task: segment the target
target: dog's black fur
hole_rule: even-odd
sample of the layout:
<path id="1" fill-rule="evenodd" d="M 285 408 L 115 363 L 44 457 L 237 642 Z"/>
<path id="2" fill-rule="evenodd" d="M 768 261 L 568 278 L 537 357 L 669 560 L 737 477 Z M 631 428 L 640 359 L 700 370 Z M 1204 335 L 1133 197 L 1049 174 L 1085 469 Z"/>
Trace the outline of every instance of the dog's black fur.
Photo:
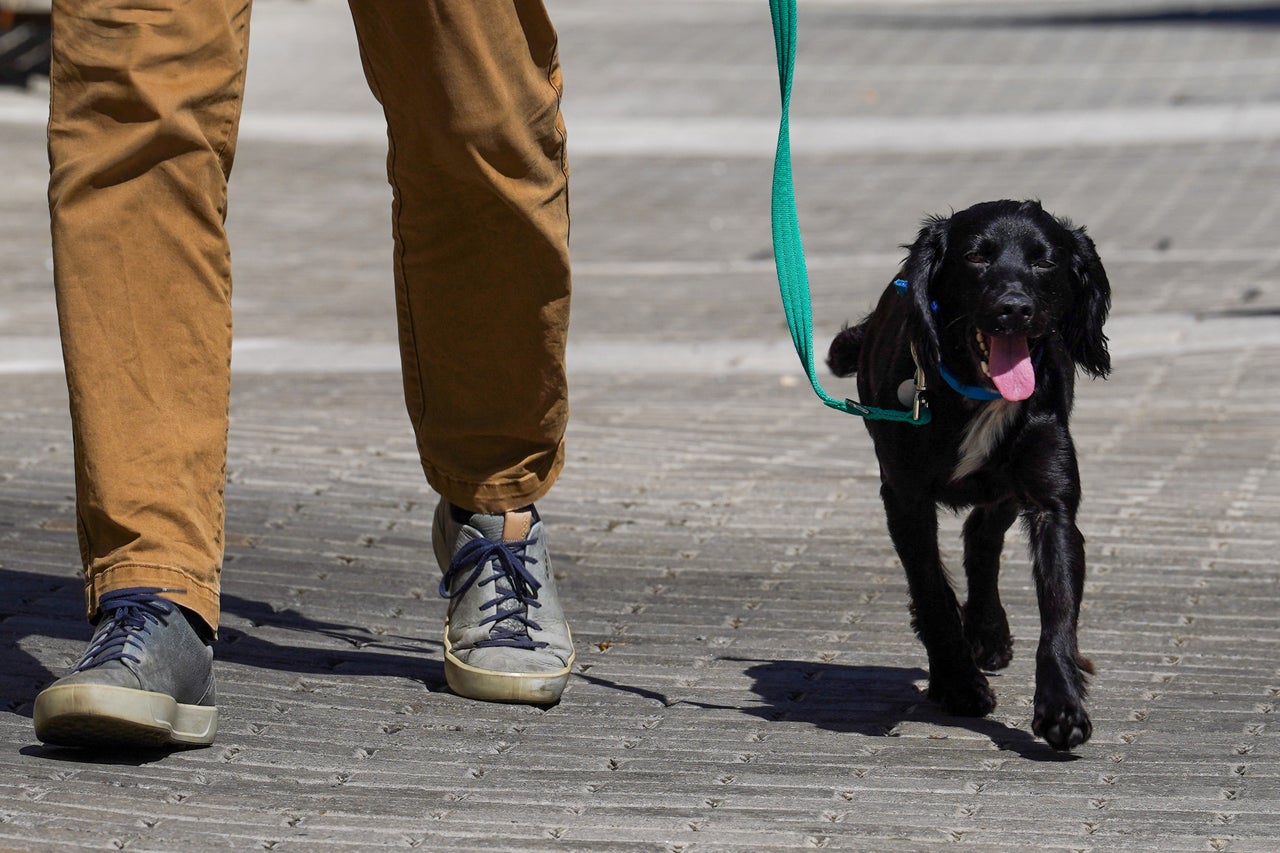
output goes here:
<path id="1" fill-rule="evenodd" d="M 1057 750 L 1068 750 L 1090 739 L 1092 725 L 1084 707 L 1086 675 L 1093 665 L 1077 651 L 1077 622 L 1085 575 L 1084 539 L 1075 522 L 1082 491 L 1069 423 L 1076 369 L 1098 378 L 1109 374 L 1111 364 L 1103 327 L 1110 305 L 1110 284 L 1092 241 L 1083 230 L 1045 212 L 1038 202 L 1003 200 L 979 204 L 949 216 L 926 219 L 899 273 L 907 289 L 889 285 L 871 316 L 841 332 L 832 343 L 827 364 L 837 376 L 856 374 L 863 404 L 900 410 L 898 385 L 915 374 L 912 346 L 926 375 L 931 423 L 919 427 L 888 421 L 866 420 L 878 456 L 889 533 L 907 573 L 915 631 L 927 649 L 930 670 L 929 696 L 951 714 L 984 717 L 997 703 L 982 670 L 998 670 L 1010 663 L 1013 642 L 996 586 L 1004 534 L 1020 513 L 1028 534 L 1041 619 L 1041 635 L 1037 652 L 1033 731 Z M 961 395 L 943 382 L 938 369 L 940 359 L 961 384 L 993 388 L 982 372 L 983 349 L 996 335 L 1025 334 L 1035 357 L 1035 389 L 1026 400 L 981 402 Z M 968 600 L 961 609 L 940 558 L 937 539 L 937 503 L 956 509 L 973 506 L 963 528 Z M 958 462 L 968 433 L 967 462 Z"/>

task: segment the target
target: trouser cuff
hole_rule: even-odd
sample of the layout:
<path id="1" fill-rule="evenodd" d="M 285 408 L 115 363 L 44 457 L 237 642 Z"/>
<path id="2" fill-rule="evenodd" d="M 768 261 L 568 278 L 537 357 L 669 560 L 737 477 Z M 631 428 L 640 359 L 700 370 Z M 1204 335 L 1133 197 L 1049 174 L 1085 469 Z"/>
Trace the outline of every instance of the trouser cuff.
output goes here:
<path id="1" fill-rule="evenodd" d="M 184 570 L 171 566 L 135 563 L 122 563 L 97 571 L 86 583 L 85 592 L 87 616 L 91 622 L 96 621 L 99 615 L 98 603 L 102 595 L 115 590 L 139 587 L 150 587 L 165 590 L 159 595 L 178 604 L 200 618 L 212 634 L 216 636 L 220 613 L 219 590 L 194 581 Z"/>

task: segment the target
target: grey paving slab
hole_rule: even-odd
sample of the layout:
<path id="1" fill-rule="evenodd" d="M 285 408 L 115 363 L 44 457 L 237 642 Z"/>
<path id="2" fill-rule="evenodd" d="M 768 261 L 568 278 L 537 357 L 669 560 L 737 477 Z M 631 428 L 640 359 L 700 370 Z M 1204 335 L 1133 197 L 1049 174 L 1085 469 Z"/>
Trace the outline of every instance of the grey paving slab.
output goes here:
<path id="1" fill-rule="evenodd" d="M 924 215 L 996 196 L 1036 196 L 1095 235 L 1115 288 L 1113 378 L 1081 386 L 1074 429 L 1082 460 L 1089 570 L 1080 643 L 1099 668 L 1090 688 L 1095 737 L 1072 758 L 1056 756 L 1029 734 L 1038 616 L 1020 535 L 1009 541 L 1004 594 L 1017 644 L 1013 665 L 993 682 L 1000 705 L 987 720 L 948 719 L 923 699 L 925 658 L 908 625 L 904 582 L 878 509 L 876 464 L 861 424 L 821 408 L 800 380 L 787 346 L 768 254 L 769 157 L 725 130 L 768 125 L 777 107 L 765 4 L 741 0 L 553 0 L 568 85 L 566 116 L 589 132 L 573 156 L 576 277 L 570 466 L 543 508 L 580 658 L 564 702 L 550 710 L 469 703 L 447 692 L 439 658 L 442 614 L 427 549 L 433 497 L 422 482 L 394 374 L 388 202 L 376 124 L 342 3 L 260 1 L 256 13 L 246 127 L 231 187 L 238 337 L 229 474 L 225 626 L 218 650 L 223 731 L 212 749 L 85 758 L 36 744 L 30 727 L 32 697 L 83 649 L 65 389 L 57 369 L 39 92 L 0 92 L 0 602 L 0 848 L 166 850 L 260 849 L 695 850 L 854 849 L 1279 850 L 1280 504 L 1277 134 L 1222 131 L 1188 142 L 1188 109 L 1269 111 L 1276 104 L 1280 35 L 1272 6 L 1155 3 L 802 2 L 796 137 L 836 120 L 848 135 L 834 148 L 798 141 L 797 175 L 820 337 L 868 308 Z M 919 118 L 936 135 L 923 150 L 871 139 L 882 120 L 901 130 Z M 1070 143 L 1028 136 L 1037 115 L 1051 127 L 1066 114 L 1087 116 Z M 711 148 L 698 154 L 663 142 L 662 133 L 685 125 Z M 1018 137 L 936 133 L 970 118 Z M 1141 125 L 1141 142 L 1118 142 L 1103 131 L 1116 118 Z M 958 562 L 958 519 L 943 519 L 949 557 Z M 644 142 L 620 154 L 609 134 Z"/>

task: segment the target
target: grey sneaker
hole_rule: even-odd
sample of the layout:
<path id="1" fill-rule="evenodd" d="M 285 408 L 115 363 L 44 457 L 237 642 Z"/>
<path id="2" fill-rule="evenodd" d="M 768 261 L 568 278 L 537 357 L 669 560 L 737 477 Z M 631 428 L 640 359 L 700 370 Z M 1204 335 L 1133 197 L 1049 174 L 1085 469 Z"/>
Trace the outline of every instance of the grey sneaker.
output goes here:
<path id="1" fill-rule="evenodd" d="M 501 514 L 467 514 L 442 500 L 434 512 L 433 549 L 443 573 L 439 594 L 449 600 L 445 632 L 445 674 L 450 687 L 464 697 L 497 702 L 551 705 L 560 699 L 575 658 L 571 637 L 557 596 L 542 522 L 533 508 Z"/>
<path id="2" fill-rule="evenodd" d="M 33 715 L 36 736 L 44 743 L 92 748 L 145 747 L 212 744 L 217 728 L 212 647 L 202 639 L 176 604 L 156 595 L 164 589 L 132 588 L 105 593 L 100 600 L 102 618 L 85 654 L 69 673 L 37 695 Z"/>

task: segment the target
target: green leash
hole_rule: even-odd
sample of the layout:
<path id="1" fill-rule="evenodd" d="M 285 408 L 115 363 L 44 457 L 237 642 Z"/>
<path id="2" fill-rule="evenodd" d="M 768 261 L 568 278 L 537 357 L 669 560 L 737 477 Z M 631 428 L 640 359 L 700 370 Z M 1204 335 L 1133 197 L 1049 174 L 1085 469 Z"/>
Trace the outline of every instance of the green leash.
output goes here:
<path id="1" fill-rule="evenodd" d="M 781 91 L 781 115 L 773 178 L 772 205 L 772 230 L 775 261 L 783 306 L 793 342 L 815 393 L 828 407 L 867 419 L 897 421 L 919 426 L 930 422 L 930 413 L 921 396 L 924 386 L 922 371 L 917 368 L 915 402 L 913 410 L 894 410 L 874 408 L 851 400 L 834 398 L 823 389 L 817 377 L 813 349 L 813 325 L 809 283 L 797 213 L 791 162 L 789 113 L 796 47 L 796 0 L 770 0 Z"/>

